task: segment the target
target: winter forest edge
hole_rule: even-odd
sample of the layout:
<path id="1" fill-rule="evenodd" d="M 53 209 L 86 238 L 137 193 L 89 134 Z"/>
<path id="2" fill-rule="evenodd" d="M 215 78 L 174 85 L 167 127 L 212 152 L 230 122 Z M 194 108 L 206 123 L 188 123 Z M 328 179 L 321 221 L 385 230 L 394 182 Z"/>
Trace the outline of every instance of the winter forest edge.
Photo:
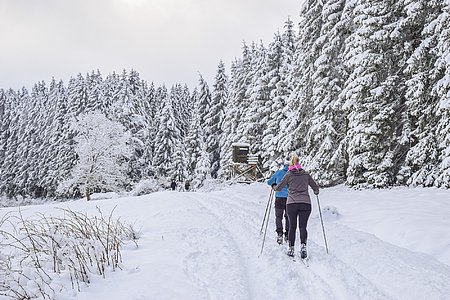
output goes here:
<path id="1" fill-rule="evenodd" d="M 220 62 L 211 88 L 200 74 L 198 86 L 191 92 L 186 85 L 156 86 L 143 80 L 135 70 L 109 74 L 104 78 L 99 71 L 71 78 L 67 85 L 54 79 L 48 84 L 39 81 L 29 93 L 25 88 L 19 91 L 0 89 L 0 195 L 12 198 L 19 196 L 28 197 L 69 198 L 91 192 L 129 190 L 136 186 L 174 178 L 181 183 L 189 179 L 196 189 L 208 178 L 227 180 L 232 142 L 249 142 L 252 152 L 260 156 L 263 166 L 273 169 L 285 160 L 288 153 L 295 150 L 301 157 L 301 162 L 322 187 L 344 183 L 354 187 L 381 188 L 398 185 L 450 188 L 450 0 L 379 0 L 370 2 L 358 0 L 309 0 L 303 5 L 298 28 L 289 19 L 267 46 L 260 43 L 243 44 L 241 57 L 232 61 L 229 76 L 224 63 Z"/>

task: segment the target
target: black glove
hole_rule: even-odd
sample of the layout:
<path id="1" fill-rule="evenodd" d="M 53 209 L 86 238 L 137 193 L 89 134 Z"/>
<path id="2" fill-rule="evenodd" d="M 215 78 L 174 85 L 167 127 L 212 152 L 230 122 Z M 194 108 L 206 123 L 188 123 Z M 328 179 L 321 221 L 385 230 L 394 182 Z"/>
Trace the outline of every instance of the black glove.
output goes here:
<path id="1" fill-rule="evenodd" d="M 319 190 L 313 192 L 315 193 L 313 194 L 318 195 L 319 194 Z"/>
<path id="2" fill-rule="evenodd" d="M 274 183 L 271 185 L 273 190 L 274 189 L 276 189 L 274 188 L 278 185 L 275 183 Z"/>

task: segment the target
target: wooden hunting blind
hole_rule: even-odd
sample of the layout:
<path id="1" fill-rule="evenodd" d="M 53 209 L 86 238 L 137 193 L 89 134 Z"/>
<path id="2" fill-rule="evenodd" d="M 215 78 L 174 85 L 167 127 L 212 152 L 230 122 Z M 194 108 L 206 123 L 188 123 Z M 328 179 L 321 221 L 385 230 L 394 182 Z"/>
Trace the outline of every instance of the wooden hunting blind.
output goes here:
<path id="1" fill-rule="evenodd" d="M 264 178 L 260 167 L 259 160 L 258 156 L 250 153 L 250 144 L 246 143 L 232 143 L 232 162 L 230 165 L 233 179 L 237 180 L 241 182 L 249 182 L 258 181 Z"/>
<path id="2" fill-rule="evenodd" d="M 232 144 L 233 150 L 233 162 L 236 163 L 242 163 L 246 164 L 248 161 L 248 156 L 250 144 L 246 143 L 234 143 Z"/>

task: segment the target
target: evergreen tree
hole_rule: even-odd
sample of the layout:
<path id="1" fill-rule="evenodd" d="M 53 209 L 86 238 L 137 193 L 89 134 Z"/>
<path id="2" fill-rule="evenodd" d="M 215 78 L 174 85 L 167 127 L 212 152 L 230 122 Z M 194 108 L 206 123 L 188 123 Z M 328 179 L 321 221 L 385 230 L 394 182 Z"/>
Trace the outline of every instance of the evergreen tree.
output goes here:
<path id="1" fill-rule="evenodd" d="M 197 163 L 200 156 L 201 149 L 200 148 L 200 143 L 204 141 L 203 131 L 200 131 L 202 127 L 200 123 L 199 105 L 198 98 L 197 89 L 195 89 L 192 96 L 195 104 L 193 110 L 192 117 L 188 133 L 185 138 L 184 142 L 186 150 L 186 168 L 190 178 L 188 179 L 192 179 L 195 174 Z"/>
<path id="2" fill-rule="evenodd" d="M 266 104 L 269 100 L 270 95 L 268 77 L 266 76 L 268 71 L 267 60 L 268 56 L 267 51 L 262 42 L 258 48 L 253 46 L 251 54 L 251 67 L 249 75 L 250 82 L 247 88 L 244 102 L 242 103 L 244 110 L 240 124 L 238 126 L 238 132 L 241 137 L 239 141 L 244 141 L 250 143 L 250 150 L 252 154 L 260 155 L 263 153 L 262 146 L 262 142 L 263 134 L 268 117 L 268 111 Z"/>
<path id="3" fill-rule="evenodd" d="M 434 185 L 440 187 L 450 188 L 450 59 L 450 1 L 448 0 L 444 3 L 442 14 L 438 17 L 438 24 L 435 30 L 440 33 L 437 47 L 439 55 L 439 58 L 437 62 L 437 74 L 441 75 L 433 90 L 435 94 L 439 96 L 439 102 L 438 109 L 439 121 L 436 128 L 437 134 L 439 154 L 438 177 L 437 177 Z"/>
<path id="4" fill-rule="evenodd" d="M 311 102 L 314 108 L 309 117 L 310 121 L 310 126 L 305 138 L 305 165 L 316 178 L 320 185 L 328 186 L 343 182 L 345 178 L 346 160 L 344 139 L 346 134 L 345 113 L 336 101 L 343 86 L 343 80 L 349 76 L 342 67 L 343 63 L 343 56 L 344 41 L 348 36 L 349 28 L 342 16 L 345 0 L 323 0 L 322 21 L 320 36 L 317 40 L 316 45 L 320 53 L 314 63 L 314 72 L 311 78 L 312 91 Z"/>
<path id="5" fill-rule="evenodd" d="M 234 142 L 238 141 L 242 141 L 246 139 L 243 134 L 245 125 L 242 119 L 248 107 L 248 91 L 252 79 L 251 75 L 252 69 L 252 53 L 254 53 L 254 44 L 252 52 L 248 46 L 244 43 L 242 50 L 242 59 L 238 60 L 233 64 L 231 72 L 230 91 L 230 103 L 232 106 L 232 110 L 228 112 L 230 114 L 226 123 L 232 122 L 227 126 L 230 126 L 231 131 L 229 136 Z"/>
<path id="6" fill-rule="evenodd" d="M 195 170 L 194 177 L 192 184 L 195 189 L 200 187 L 204 184 L 203 183 L 205 180 L 210 178 L 211 171 L 210 166 L 211 166 L 210 155 L 207 150 L 207 148 L 206 143 L 205 143 L 201 140 L 200 139 L 199 146 L 199 152 L 198 161 L 197 161 Z M 204 130 L 200 128 L 199 130 L 200 132 L 200 136 L 205 135 L 201 132 Z"/>
<path id="7" fill-rule="evenodd" d="M 47 176 L 42 179 L 41 185 L 44 189 L 44 195 L 53 197 L 57 195 L 57 188 L 60 182 L 69 177 L 72 170 L 74 168 L 77 157 L 75 150 L 74 129 L 71 129 L 70 124 L 66 118 L 67 116 L 67 93 L 62 81 L 58 82 L 59 83 L 52 82 L 49 93 L 50 93 L 51 103 L 54 103 L 55 112 L 52 117 L 53 119 L 49 134 L 50 138 L 48 151 L 46 156 L 43 160 L 43 164 L 48 166 Z"/>
<path id="8" fill-rule="evenodd" d="M 68 106 L 69 110 L 68 113 L 70 117 L 74 117 L 79 115 L 79 114 L 83 113 L 87 106 L 88 101 L 88 97 L 86 83 L 83 76 L 80 74 L 75 78 L 70 78 L 67 89 L 69 105 Z"/>
<path id="9" fill-rule="evenodd" d="M 316 43 L 320 35 L 322 24 L 321 14 L 323 5 L 321 0 L 307 0 L 303 5 L 301 11 L 302 18 L 299 24 L 299 31 L 294 54 L 294 65 L 291 76 L 294 80 L 293 85 L 293 90 L 286 105 L 283 110 L 283 114 L 287 117 L 281 122 L 281 128 L 279 145 L 283 153 L 288 153 L 295 150 L 301 158 L 305 155 L 302 150 L 305 143 L 305 139 L 309 126 L 309 118 L 312 112 L 313 107 L 310 102 L 312 95 L 312 84 L 311 79 L 314 72 L 314 63 L 319 55 L 319 48 Z"/>
<path id="10" fill-rule="evenodd" d="M 228 82 L 224 64 L 221 60 L 218 66 L 216 75 L 214 81 L 211 99 L 211 108 L 207 116 L 207 127 L 209 132 L 207 134 L 207 150 L 210 154 L 211 166 L 211 174 L 212 178 L 217 178 L 220 167 L 221 155 L 221 147 L 222 125 L 224 118 L 224 107 L 228 97 Z"/>
<path id="11" fill-rule="evenodd" d="M 396 166 L 394 160 L 396 154 L 396 126 L 400 123 L 398 113 L 401 102 L 401 87 L 397 74 L 397 46 L 391 38 L 393 19 L 396 5 L 394 1 L 386 0 L 373 1 L 369 3 L 358 0 L 354 12 L 355 16 L 354 21 L 357 28 L 350 36 L 345 50 L 345 65 L 353 70 L 346 82 L 341 95 L 345 100 L 344 109 L 348 111 L 348 145 L 349 165 L 347 171 L 347 182 L 351 185 L 365 185 L 373 187 L 385 187 L 394 183 L 395 179 Z"/>
<path id="12" fill-rule="evenodd" d="M 438 158 L 437 139 L 435 131 L 437 120 L 437 104 L 439 100 L 439 96 L 432 92 L 435 80 L 435 65 L 437 58 L 437 50 L 438 36 L 437 19 L 441 12 L 441 1 L 436 1 L 409 0 L 404 2 L 403 12 L 404 18 L 398 23 L 398 30 L 406 39 L 403 47 L 409 55 L 405 63 L 406 84 L 404 109 L 402 115 L 402 122 L 403 126 L 399 144 L 405 148 L 403 160 L 396 180 L 401 184 L 429 186 L 433 185 L 436 177 L 436 166 Z"/>
<path id="13" fill-rule="evenodd" d="M 175 112 L 174 114 L 173 104 L 169 95 L 165 94 L 163 99 L 162 99 L 159 116 L 158 128 L 155 139 L 155 147 L 153 159 L 153 165 L 158 176 L 169 177 L 174 177 L 176 169 L 174 161 L 174 155 L 178 144 L 177 141 L 181 138 L 180 132 L 176 125 Z"/>
<path id="14" fill-rule="evenodd" d="M 239 99 L 236 95 L 232 93 L 233 89 L 237 87 L 235 85 L 238 80 L 239 74 L 238 61 L 234 61 L 231 66 L 231 77 L 228 85 L 229 87 L 229 92 L 228 97 L 225 102 L 224 113 L 224 117 L 221 126 L 220 146 L 221 150 L 220 161 L 220 168 L 219 173 L 221 177 L 226 179 L 230 177 L 230 170 L 229 166 L 231 162 L 231 148 L 232 143 L 236 140 L 237 121 L 238 111 L 240 107 L 239 103 Z"/>
<path id="15" fill-rule="evenodd" d="M 286 32 L 282 35 L 276 34 L 273 41 L 269 46 L 268 58 L 266 65 L 267 72 L 266 77 L 267 86 L 269 95 L 269 99 L 264 103 L 264 110 L 266 115 L 262 122 L 266 123 L 262 140 L 264 150 L 261 154 L 263 160 L 266 166 L 273 169 L 278 167 L 279 163 L 283 163 L 283 153 L 279 146 L 281 135 L 280 124 L 284 121 L 286 117 L 283 110 L 287 104 L 288 98 L 292 91 L 288 82 L 292 68 L 294 45 L 294 36 L 292 32 L 292 23 L 289 19 L 286 24 Z"/>
<path id="16" fill-rule="evenodd" d="M 1 144 L 0 145 L 0 194 L 4 194 L 10 197 L 15 196 L 15 189 L 12 182 L 15 176 L 13 169 L 16 158 L 18 154 L 17 149 L 19 142 L 18 136 L 19 134 L 19 124 L 20 112 L 19 108 L 20 104 L 19 96 L 11 89 L 7 91 L 2 91 L 1 103 L 0 105 L 2 118 L 0 120 L 1 124 L 0 139 Z"/>
<path id="17" fill-rule="evenodd" d="M 198 100 L 197 98 L 198 106 L 199 120 L 201 128 L 203 129 L 203 134 L 204 140 L 199 141 L 200 145 L 205 144 L 206 150 L 209 156 L 208 161 L 216 164 L 214 168 L 214 176 L 216 176 L 217 170 L 217 166 L 219 158 L 218 155 L 218 128 L 220 119 L 220 108 L 219 104 L 214 103 L 215 106 L 213 106 L 211 95 L 208 85 L 200 74 L 198 91 Z M 209 166 L 208 170 L 212 171 L 211 166 Z"/>

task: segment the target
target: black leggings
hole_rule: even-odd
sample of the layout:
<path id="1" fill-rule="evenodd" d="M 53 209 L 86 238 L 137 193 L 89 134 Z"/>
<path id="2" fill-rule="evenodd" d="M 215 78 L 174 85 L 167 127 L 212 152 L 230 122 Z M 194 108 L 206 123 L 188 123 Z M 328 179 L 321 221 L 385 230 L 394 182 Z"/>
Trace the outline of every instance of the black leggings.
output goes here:
<path id="1" fill-rule="evenodd" d="M 287 205 L 287 213 L 289 221 L 289 229 L 288 238 L 290 246 L 294 246 L 295 242 L 297 222 L 297 217 L 299 221 L 299 226 L 301 243 L 306 243 L 307 239 L 307 228 L 306 230 L 308 220 L 311 213 L 311 204 L 305 203 L 292 203 Z"/>

